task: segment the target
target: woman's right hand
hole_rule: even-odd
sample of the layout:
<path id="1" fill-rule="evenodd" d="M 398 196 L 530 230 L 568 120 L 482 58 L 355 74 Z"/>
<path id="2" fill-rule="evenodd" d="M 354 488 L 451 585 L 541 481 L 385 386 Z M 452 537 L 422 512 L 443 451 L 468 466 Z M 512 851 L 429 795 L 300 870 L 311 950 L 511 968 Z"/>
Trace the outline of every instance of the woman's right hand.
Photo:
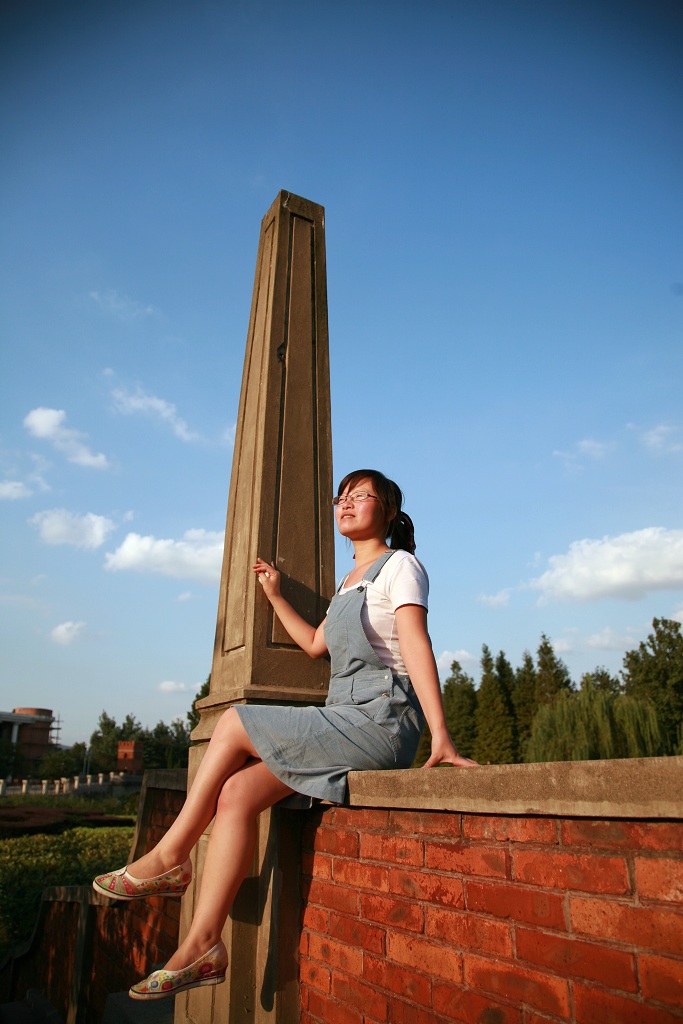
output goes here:
<path id="1" fill-rule="evenodd" d="M 293 640 L 312 658 L 319 658 L 328 653 L 324 635 L 324 621 L 317 628 L 309 624 L 288 602 L 280 593 L 281 574 L 276 570 L 273 562 L 269 563 L 259 557 L 252 569 L 283 627 Z"/>
<path id="2" fill-rule="evenodd" d="M 268 599 L 272 600 L 280 595 L 280 574 L 275 568 L 273 563 L 268 563 L 259 557 L 252 568 Z"/>
<path id="3" fill-rule="evenodd" d="M 443 764 L 448 764 L 459 767 L 469 767 L 478 766 L 478 762 L 460 755 L 448 734 L 432 736 L 431 755 L 423 767 L 428 768 L 434 767 Z"/>

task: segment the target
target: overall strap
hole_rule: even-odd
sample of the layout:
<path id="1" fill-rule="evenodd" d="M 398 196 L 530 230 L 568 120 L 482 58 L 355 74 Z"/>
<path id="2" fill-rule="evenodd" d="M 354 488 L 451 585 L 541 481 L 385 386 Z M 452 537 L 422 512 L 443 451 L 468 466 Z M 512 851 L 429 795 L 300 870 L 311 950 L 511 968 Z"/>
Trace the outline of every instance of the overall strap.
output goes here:
<path id="1" fill-rule="evenodd" d="M 388 560 L 392 556 L 395 554 L 396 549 L 393 549 L 386 552 L 374 563 L 369 568 L 368 573 L 364 574 L 362 582 L 365 583 L 373 583 Z"/>
<path id="2" fill-rule="evenodd" d="M 354 585 L 353 589 L 364 589 L 368 583 L 373 583 L 388 560 L 395 552 L 394 548 L 386 552 L 369 567 L 368 571 L 357 584 Z M 346 580 L 351 573 L 347 573 L 342 579 L 335 594 L 338 595 L 346 584 Z"/>

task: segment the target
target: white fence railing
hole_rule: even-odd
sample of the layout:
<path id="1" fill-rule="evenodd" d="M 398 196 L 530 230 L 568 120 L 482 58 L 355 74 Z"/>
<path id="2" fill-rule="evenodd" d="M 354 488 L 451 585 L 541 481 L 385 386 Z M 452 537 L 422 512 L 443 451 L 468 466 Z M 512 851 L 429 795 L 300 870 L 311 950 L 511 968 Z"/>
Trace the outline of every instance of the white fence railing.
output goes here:
<path id="1" fill-rule="evenodd" d="M 4 779 L 0 779 L 0 797 L 19 795 L 65 795 L 77 793 L 94 793 L 108 790 L 112 785 L 127 784 L 139 781 L 138 776 L 134 778 L 124 773 L 111 772 L 92 775 L 77 776 L 55 780 L 22 780 L 18 782 L 8 782 Z"/>

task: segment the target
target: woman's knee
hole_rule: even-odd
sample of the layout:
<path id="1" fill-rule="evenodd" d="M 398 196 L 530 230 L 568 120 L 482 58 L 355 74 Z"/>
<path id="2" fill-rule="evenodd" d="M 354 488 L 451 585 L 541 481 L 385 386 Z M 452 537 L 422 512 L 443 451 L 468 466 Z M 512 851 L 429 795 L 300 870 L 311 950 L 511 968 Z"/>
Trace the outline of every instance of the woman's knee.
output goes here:
<path id="1" fill-rule="evenodd" d="M 237 750 L 241 751 L 248 757 L 255 757 L 255 751 L 247 733 L 235 708 L 228 709 L 222 714 L 213 730 L 211 742 L 218 743 L 227 743 Z"/>
<path id="2" fill-rule="evenodd" d="M 212 734 L 212 738 L 222 737 L 235 730 L 239 723 L 239 718 L 234 706 L 223 712 L 215 726 Z"/>
<path id="3" fill-rule="evenodd" d="M 216 811 L 217 815 L 234 814 L 239 816 L 248 815 L 257 812 L 252 812 L 253 794 L 253 788 L 245 777 L 243 771 L 237 771 L 224 782 L 218 798 Z"/>

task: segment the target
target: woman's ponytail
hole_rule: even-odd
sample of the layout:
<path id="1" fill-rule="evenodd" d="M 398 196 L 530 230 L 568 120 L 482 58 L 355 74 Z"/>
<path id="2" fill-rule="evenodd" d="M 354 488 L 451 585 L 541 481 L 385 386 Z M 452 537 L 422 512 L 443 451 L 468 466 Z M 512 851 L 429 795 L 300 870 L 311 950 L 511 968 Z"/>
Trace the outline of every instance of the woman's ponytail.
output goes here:
<path id="1" fill-rule="evenodd" d="M 414 555 L 416 547 L 414 533 L 414 526 L 412 521 L 408 514 L 403 511 L 399 511 L 390 525 L 390 531 L 388 535 L 391 549 L 403 549 Z"/>

